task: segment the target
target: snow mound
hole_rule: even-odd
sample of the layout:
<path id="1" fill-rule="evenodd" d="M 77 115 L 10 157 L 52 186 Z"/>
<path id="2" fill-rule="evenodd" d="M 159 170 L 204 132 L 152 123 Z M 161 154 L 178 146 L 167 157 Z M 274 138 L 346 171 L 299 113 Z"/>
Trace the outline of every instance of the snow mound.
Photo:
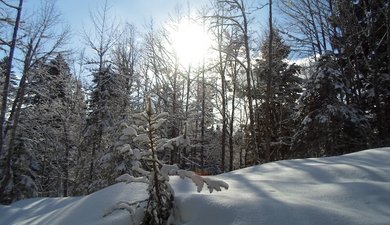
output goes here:
<path id="1" fill-rule="evenodd" d="M 330 225 L 390 225 L 390 148 L 368 150 L 337 157 L 304 159 L 282 161 L 251 167 L 216 176 L 229 184 L 229 190 L 211 195 L 205 192 L 196 194 L 188 181 L 173 179 L 175 189 L 178 212 L 175 214 L 182 215 L 179 219 L 182 224 L 191 225 L 211 224 L 216 225 L 234 224 L 247 225 L 263 224 L 268 225 L 314 225 Z"/>
<path id="2" fill-rule="evenodd" d="M 275 162 L 243 169 L 220 175 L 214 177 L 224 181 L 229 184 L 229 190 L 210 194 L 206 189 L 198 194 L 191 180 L 184 180 L 177 177 L 171 177 L 171 183 L 176 193 L 174 214 L 177 224 L 196 225 L 224 225 L 228 224 L 239 225 L 329 225 L 390 225 L 390 148 L 382 148 L 368 150 L 337 157 L 290 160 Z M 30 199 L 17 202 L 9 206 L 0 206 L 0 225 L 44 225 L 55 224 L 64 225 L 83 224 L 94 225 L 129 224 L 130 218 L 129 213 L 125 211 L 116 211 L 103 219 L 102 215 L 117 202 L 125 200 L 134 201 L 146 198 L 146 184 L 128 184 L 120 183 L 84 197 L 62 198 L 46 198 Z"/>
<path id="3" fill-rule="evenodd" d="M 38 198 L 22 200 L 14 203 L 9 206 L 4 206 L 0 205 L 0 224 L 3 225 L 87 225 L 106 225 L 110 224 L 121 225 L 128 225 L 130 220 L 130 214 L 125 211 L 117 211 L 107 217 L 102 217 L 107 210 L 121 200 L 142 200 L 146 195 L 146 185 L 142 184 L 131 184 L 119 183 L 101 190 L 86 196 L 80 197 L 54 198 Z"/>

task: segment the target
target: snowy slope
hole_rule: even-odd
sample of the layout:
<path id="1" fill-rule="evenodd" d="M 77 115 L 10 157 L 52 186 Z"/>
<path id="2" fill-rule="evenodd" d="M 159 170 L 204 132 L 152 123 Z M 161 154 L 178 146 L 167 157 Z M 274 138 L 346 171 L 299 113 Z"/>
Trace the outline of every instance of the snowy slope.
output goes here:
<path id="1" fill-rule="evenodd" d="M 341 225 L 390 225 L 390 148 L 368 150 L 343 156 L 317 159 L 288 160 L 256 166 L 220 175 L 215 177 L 226 181 L 230 186 L 229 190 L 210 194 L 206 190 L 201 193 L 196 193 L 196 187 L 190 182 L 173 176 L 171 182 L 176 192 L 176 206 L 175 215 L 179 224 L 196 225 L 224 225 L 228 224 L 245 225 L 314 225 L 328 224 Z M 141 190 L 144 186 L 137 184 L 117 184 L 85 197 L 73 198 L 32 199 L 20 201 L 8 206 L 0 206 L 0 225 L 13 224 L 17 225 L 26 224 L 32 225 L 43 224 L 94 224 L 98 225 L 119 224 L 128 224 L 129 216 L 127 212 L 118 211 L 107 217 L 102 218 L 102 214 L 117 201 L 125 199 L 141 199 L 146 195 L 145 191 Z"/>
<path id="2" fill-rule="evenodd" d="M 116 211 L 108 217 L 102 217 L 110 206 L 114 205 L 116 202 L 124 200 L 141 200 L 146 196 L 145 185 L 137 184 L 128 184 L 120 183 L 83 197 L 53 198 L 42 198 L 22 200 L 14 203 L 10 206 L 0 206 L 0 225 L 107 225 L 111 224 L 120 225 L 128 225 L 130 218 L 129 213 L 122 211 Z"/>

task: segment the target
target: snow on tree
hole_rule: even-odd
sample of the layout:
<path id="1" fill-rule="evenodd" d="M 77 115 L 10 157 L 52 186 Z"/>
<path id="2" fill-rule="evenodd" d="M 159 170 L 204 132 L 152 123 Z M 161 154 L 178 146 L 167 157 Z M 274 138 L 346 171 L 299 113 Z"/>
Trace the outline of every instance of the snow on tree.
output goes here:
<path id="1" fill-rule="evenodd" d="M 389 45 L 390 41 L 390 10 L 388 1 L 334 1 L 336 12 L 328 19 L 338 32 L 332 36 L 333 40 L 339 50 L 338 58 L 343 69 L 343 73 L 348 81 L 351 92 L 347 97 L 347 100 L 357 105 L 366 114 L 371 126 L 371 144 L 374 146 L 388 146 L 390 142 L 389 136 L 390 132 L 390 92 L 390 49 Z"/>
<path id="2" fill-rule="evenodd" d="M 347 153 L 353 149 L 359 149 L 366 147 L 367 141 L 366 133 L 369 129 L 369 125 L 362 111 L 361 111 L 353 105 L 349 105 L 344 101 L 345 97 L 349 90 L 346 86 L 344 78 L 338 67 L 332 54 L 327 54 L 320 57 L 316 65 L 316 70 L 309 79 L 306 85 L 305 90 L 299 100 L 297 117 L 300 123 L 293 138 L 293 146 L 291 154 L 295 157 L 307 157 L 337 155 Z"/>
<path id="3" fill-rule="evenodd" d="M 11 69 L 10 79 L 8 98 L 7 104 L 11 104 L 12 103 L 11 100 L 12 99 L 15 97 L 16 93 L 16 88 L 18 81 L 18 80 L 14 72 Z M 0 88 L 2 89 L 4 85 L 5 81 L 5 74 L 7 70 L 8 57 L 4 57 L 1 61 L 0 59 Z M 0 93 L 1 98 L 2 97 L 2 93 Z M 1 106 L 1 102 L 0 104 Z"/>
<path id="4" fill-rule="evenodd" d="M 10 196 L 11 200 L 15 200 L 29 197 L 46 196 L 66 196 L 71 195 L 74 187 L 73 177 L 75 172 L 76 158 L 75 156 L 84 119 L 83 112 L 84 97 L 81 91 L 81 85 L 72 75 L 65 59 L 59 54 L 57 57 L 47 62 L 40 62 L 30 69 L 30 73 L 28 79 L 23 103 L 23 107 L 20 112 L 20 126 L 17 130 L 15 137 L 14 150 L 9 160 L 11 165 L 12 173 L 12 178 L 7 189 L 3 194 Z"/>
<path id="5" fill-rule="evenodd" d="M 1 145 L 0 150 L 3 146 L 7 150 L 5 163 L 2 165 L 3 169 L 0 187 L 0 195 L 3 195 L 3 188 L 9 185 L 6 183 L 15 183 L 13 167 L 15 166 L 14 162 L 17 161 L 29 160 L 30 156 L 21 156 L 17 149 L 17 135 L 20 124 L 21 116 L 25 101 L 26 93 L 29 84 L 27 82 L 30 75 L 35 67 L 54 57 L 64 45 L 68 37 L 68 30 L 57 27 L 62 20 L 52 1 L 43 1 L 40 7 L 33 16 L 21 23 L 21 33 L 17 39 L 16 48 L 19 49 L 18 54 L 21 63 L 20 72 L 20 81 L 18 84 L 18 90 L 12 104 L 12 108 L 9 110 L 7 122 L 1 121 L 1 124 L 5 126 L 2 132 Z M 4 108 L 7 105 L 3 103 L 2 116 L 1 120 L 4 120 L 5 113 L 8 109 Z M 22 158 L 16 158 L 19 154 Z M 13 60 L 11 56 L 9 60 Z M 14 50 L 15 44 L 12 48 Z M 28 165 L 24 163 L 22 165 Z"/>
<path id="6" fill-rule="evenodd" d="M 182 178 L 186 177 L 192 180 L 200 193 L 205 183 L 211 194 L 214 190 L 219 191 L 223 188 L 228 189 L 228 184 L 222 181 L 202 177 L 191 171 L 180 170 L 177 165 L 168 165 L 163 163 L 158 157 L 158 152 L 165 150 L 167 146 L 172 145 L 172 141 L 170 142 L 160 137 L 158 132 L 160 127 L 167 119 L 169 113 L 157 113 L 151 98 L 147 97 L 145 103 L 145 111 L 134 115 L 136 124 L 132 126 L 127 126 L 122 132 L 120 139 L 121 144 L 116 147 L 130 155 L 130 162 L 132 166 L 131 174 L 124 174 L 117 178 L 118 181 L 147 183 L 147 190 L 149 194 L 148 199 L 135 202 L 120 202 L 112 207 L 108 211 L 104 216 L 111 214 L 115 209 L 126 209 L 132 215 L 133 220 L 137 210 L 144 210 L 144 215 L 141 224 L 166 224 L 173 220 L 172 213 L 174 201 L 174 193 L 169 181 L 169 175 L 178 175 Z M 132 148 L 125 141 L 131 141 L 138 143 L 139 148 Z M 179 142 L 184 140 L 178 137 L 175 141 Z"/>
<path id="7" fill-rule="evenodd" d="M 21 148 L 31 152 L 31 166 L 37 174 L 36 181 L 39 187 L 39 196 L 67 196 L 71 194 L 74 186 L 73 179 L 71 178 L 75 171 L 77 149 L 82 128 L 84 125 L 84 96 L 81 90 L 81 85 L 72 75 L 69 67 L 63 56 L 59 54 L 56 58 L 35 68 L 32 73 L 28 82 L 29 86 L 26 92 L 25 103 L 26 107 L 22 109 L 21 126 L 18 133 L 17 145 Z"/>
<path id="8" fill-rule="evenodd" d="M 269 160 L 276 160 L 288 158 L 287 154 L 291 144 L 291 138 L 294 133 L 294 125 L 293 116 L 296 103 L 302 91 L 302 78 L 299 78 L 300 66 L 288 63 L 287 58 L 291 51 L 289 46 L 285 43 L 277 29 L 273 30 L 272 46 L 273 50 L 271 56 L 269 54 L 269 33 L 262 42 L 261 53 L 262 58 L 257 60 L 257 62 L 254 66 L 254 73 L 257 77 L 256 90 L 256 96 L 259 101 L 256 111 L 258 112 L 257 125 L 259 129 L 259 140 L 262 140 L 264 145 L 266 144 L 265 137 L 269 134 L 270 153 Z M 269 61 L 271 59 L 272 73 L 270 76 Z M 266 154 L 262 154 L 262 159 L 266 158 Z M 265 115 L 269 113 L 269 118 Z M 264 100 L 268 98 L 268 102 Z M 267 91 L 269 93 L 267 98 Z"/>

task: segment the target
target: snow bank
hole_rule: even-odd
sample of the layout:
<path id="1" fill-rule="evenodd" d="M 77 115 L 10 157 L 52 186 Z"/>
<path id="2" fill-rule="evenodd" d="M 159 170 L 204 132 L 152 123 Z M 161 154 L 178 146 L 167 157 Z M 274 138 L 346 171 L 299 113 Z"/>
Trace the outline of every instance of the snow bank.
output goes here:
<path id="1" fill-rule="evenodd" d="M 107 217 L 102 217 L 109 207 L 122 200 L 142 200 L 146 195 L 146 185 L 140 184 L 130 184 L 120 183 L 83 197 L 51 198 L 41 198 L 29 199 L 16 202 L 9 206 L 4 206 L 0 205 L 0 224 L 3 225 L 107 225 L 111 224 L 120 225 L 128 225 L 130 220 L 130 216 L 128 212 L 124 211 L 117 211 Z"/>
<path id="2" fill-rule="evenodd" d="M 252 225 L 314 225 L 328 224 L 339 225 L 390 225 L 390 148 L 368 150 L 343 156 L 315 159 L 308 159 L 281 161 L 243 169 L 220 175 L 215 177 L 225 181 L 230 185 L 229 190 L 210 194 L 205 190 L 199 194 L 191 181 L 173 177 L 171 182 L 176 194 L 176 207 L 175 214 L 178 224 L 195 225 L 225 225 L 229 224 Z M 84 197 L 68 198 L 45 198 L 24 200 L 15 203 L 10 206 L 0 206 L 0 225 L 7 225 L 38 225 L 58 224 L 62 225 L 85 224 L 92 225 L 129 224 L 129 213 L 125 211 L 117 211 L 106 217 L 101 217 L 106 210 L 120 200 L 142 200 L 146 195 L 144 184 L 125 184 L 121 183 Z"/>

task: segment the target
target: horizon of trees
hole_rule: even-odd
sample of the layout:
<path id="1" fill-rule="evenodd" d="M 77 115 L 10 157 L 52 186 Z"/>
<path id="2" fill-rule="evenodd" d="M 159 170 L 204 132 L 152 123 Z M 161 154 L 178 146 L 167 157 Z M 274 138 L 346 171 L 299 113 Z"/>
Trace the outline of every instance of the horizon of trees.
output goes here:
<path id="1" fill-rule="evenodd" d="M 177 9 L 166 24 L 160 26 L 152 22 L 141 32 L 133 23 L 119 24 L 110 19 L 112 14 L 107 0 L 91 12 L 92 27 L 82 35 L 85 51 L 68 49 L 66 43 L 72 35 L 69 27 L 62 26 L 60 14 L 52 1 L 43 1 L 39 12 L 27 18 L 24 13 L 23 0 L 11 1 L 0 1 L 0 50 L 4 56 L 0 62 L 1 113 L 0 124 L 0 203 L 7 204 L 22 198 L 48 196 L 52 197 L 88 194 L 114 183 L 116 178 L 132 169 L 131 156 L 121 146 L 128 144 L 132 149 L 138 146 L 130 140 L 120 140 L 127 124 L 136 124 L 138 119 L 133 117 L 144 110 L 145 96 L 150 96 L 157 113 L 168 112 L 167 120 L 160 128 L 159 138 L 173 141 L 157 154 L 165 163 L 176 164 L 182 169 L 191 170 L 201 175 L 216 174 L 266 162 L 297 158 L 339 155 L 374 147 L 388 146 L 390 142 L 390 13 L 388 1 L 363 1 L 299 0 L 260 1 L 257 7 L 253 7 L 244 0 L 214 0 L 194 13 Z M 169 30 L 175 30 L 184 21 L 191 21 L 204 27 L 213 39 L 207 56 L 197 64 L 182 65 Z M 267 8 L 269 12 L 267 31 L 261 30 L 252 22 L 261 15 L 260 8 Z M 307 63 L 298 65 L 288 60 L 292 52 L 308 57 Z M 285 22 L 275 23 L 271 12 L 279 10 L 278 19 Z M 90 82 L 83 82 L 83 75 L 91 76 Z M 262 32 L 261 39 L 255 35 Z"/>

